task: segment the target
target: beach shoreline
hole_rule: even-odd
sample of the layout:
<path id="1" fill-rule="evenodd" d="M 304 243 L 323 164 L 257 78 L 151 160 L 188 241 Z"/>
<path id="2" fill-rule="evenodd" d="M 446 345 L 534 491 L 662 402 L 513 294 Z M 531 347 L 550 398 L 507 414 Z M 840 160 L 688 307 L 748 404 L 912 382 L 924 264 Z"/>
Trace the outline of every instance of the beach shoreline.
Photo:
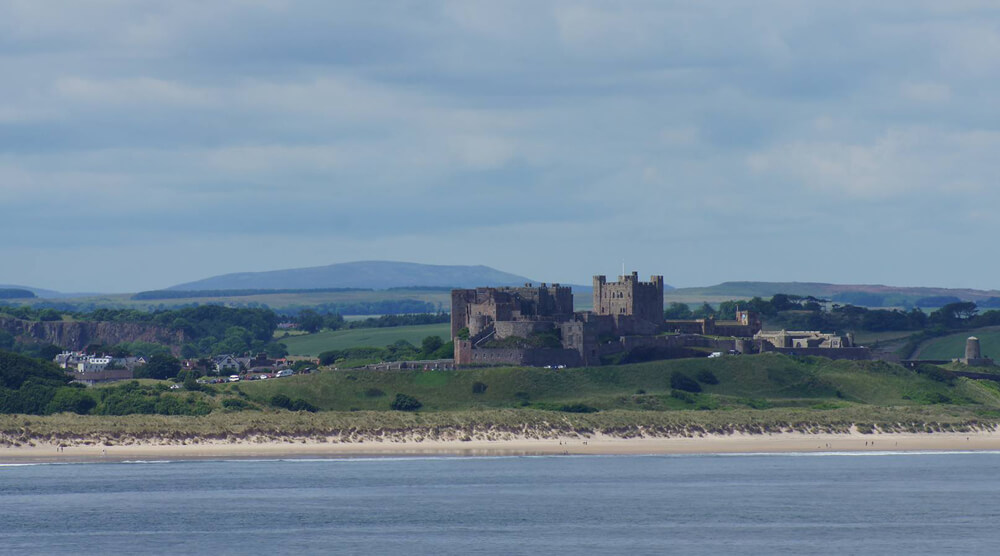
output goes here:
<path id="1" fill-rule="evenodd" d="M 139 441 L 126 444 L 87 444 L 35 442 L 30 445 L 0 447 L 0 464 L 189 460 L 338 458 L 360 457 L 495 456 L 719 454 L 752 454 L 867 452 L 1000 451 L 1000 431 L 905 433 L 825 433 L 709 434 L 692 437 L 658 437 L 624 438 L 601 434 L 546 438 L 513 437 L 508 439 L 436 440 L 420 439 L 353 441 L 319 441 L 313 438 L 292 438 L 249 441 L 239 440 L 203 440 L 178 443 Z"/>

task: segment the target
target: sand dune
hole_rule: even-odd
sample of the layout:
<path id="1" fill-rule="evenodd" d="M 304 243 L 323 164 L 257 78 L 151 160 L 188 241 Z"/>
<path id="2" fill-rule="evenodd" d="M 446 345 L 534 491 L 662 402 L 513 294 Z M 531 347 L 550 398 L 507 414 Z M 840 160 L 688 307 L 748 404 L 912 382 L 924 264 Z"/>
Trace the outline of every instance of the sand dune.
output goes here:
<path id="1" fill-rule="evenodd" d="M 340 438 L 279 438 L 144 440 L 97 442 L 88 444 L 69 441 L 41 442 L 0 448 L 0 463 L 45 462 L 252 458 L 270 458 L 451 455 L 458 456 L 535 455 L 569 455 L 751 453 L 923 451 L 981 451 L 1000 450 L 1000 431 L 988 430 L 968 433 L 916 433 L 864 434 L 857 432 L 833 434 L 813 434 L 795 433 L 707 435 L 691 437 L 642 437 L 624 438 L 600 434 L 546 438 L 534 438 L 512 435 L 491 439 L 430 439 L 418 436 L 400 438 L 358 437 L 346 442 Z"/>

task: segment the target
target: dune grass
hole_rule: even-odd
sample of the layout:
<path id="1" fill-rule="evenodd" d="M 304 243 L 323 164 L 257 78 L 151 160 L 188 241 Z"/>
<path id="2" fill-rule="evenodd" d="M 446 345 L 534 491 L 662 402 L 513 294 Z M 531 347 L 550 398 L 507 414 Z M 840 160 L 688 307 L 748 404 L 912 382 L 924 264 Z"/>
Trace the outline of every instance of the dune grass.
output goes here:
<path id="1" fill-rule="evenodd" d="M 244 441 L 323 439 L 331 441 L 414 438 L 509 438 L 513 435 L 545 437 L 602 433 L 626 437 L 693 435 L 709 433 L 800 431 L 805 432 L 846 432 L 850 430 L 897 432 L 967 431 L 995 427 L 1000 418 L 1000 383 L 951 377 L 931 369 L 914 370 L 882 362 L 833 361 L 823 358 L 765 355 L 673 360 L 630 365 L 574 369 L 488 368 L 453 371 L 328 371 L 285 378 L 205 387 L 206 391 L 169 394 L 203 399 L 214 411 L 201 417 L 146 415 L 108 416 L 53 415 L 47 416 L 0 415 L 0 446 L 67 439 L 77 443 Z M 307 401 L 320 409 L 316 414 L 272 408 L 270 400 L 278 394 Z M 680 392 L 671 388 L 671 377 L 675 372 L 700 380 L 702 393 Z M 419 412 L 389 410 L 397 393 L 415 397 L 424 404 Z M 245 410 L 226 409 L 229 399 L 243 400 Z"/>

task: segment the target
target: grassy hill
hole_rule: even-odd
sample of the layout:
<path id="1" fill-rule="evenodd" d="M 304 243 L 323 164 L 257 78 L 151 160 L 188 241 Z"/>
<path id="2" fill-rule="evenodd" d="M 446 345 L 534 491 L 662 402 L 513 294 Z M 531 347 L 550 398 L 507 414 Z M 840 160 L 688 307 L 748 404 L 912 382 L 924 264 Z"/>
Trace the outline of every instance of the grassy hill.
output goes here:
<path id="1" fill-rule="evenodd" d="M 964 357 L 966 341 L 969 336 L 979 337 L 982 353 L 986 356 L 1000 359 L 1000 327 L 991 327 L 966 331 L 930 340 L 920 347 L 919 359 L 936 360 L 944 360 Z"/>
<path id="2" fill-rule="evenodd" d="M 862 306 L 877 307 L 891 307 L 906 304 L 915 304 L 926 298 L 949 296 L 971 301 L 983 301 L 993 297 L 1000 297 L 998 290 L 980 290 L 964 288 L 902 287 L 879 285 L 839 284 L 804 282 L 767 282 L 733 281 L 706 287 L 679 288 L 666 292 L 665 297 L 668 302 L 674 301 L 688 303 L 705 301 L 713 303 L 734 299 L 743 299 L 755 297 L 768 298 L 780 293 L 792 295 L 809 296 Z"/>
<path id="3" fill-rule="evenodd" d="M 345 349 L 355 347 L 383 347 L 404 339 L 418 347 L 426 336 L 439 336 L 446 342 L 450 337 L 450 323 L 382 328 L 374 328 L 339 330 L 335 331 L 325 330 L 315 334 L 289 336 L 278 340 L 288 347 L 290 355 L 317 356 L 324 351 Z"/>
<path id="4" fill-rule="evenodd" d="M 834 361 L 821 358 L 792 358 L 774 354 L 665 361 L 643 364 L 576 369 L 490 368 L 457 371 L 330 371 L 271 380 L 204 386 L 205 392 L 170 391 L 162 380 L 145 387 L 111 386 L 98 389 L 73 389 L 76 393 L 113 394 L 139 403 L 151 396 L 173 408 L 203 408 L 207 414 L 131 415 L 80 415 L 64 413 L 43 416 L 0 415 L 0 446 L 16 446 L 58 440 L 77 445 L 145 442 L 184 443 L 205 439 L 237 441 L 391 441 L 405 439 L 499 439 L 522 435 L 530 437 L 583 436 L 600 433 L 619 437 L 781 432 L 917 432 L 990 430 L 1000 421 L 1000 385 L 991 381 L 951 378 L 932 368 L 920 373 L 887 363 Z M 278 394 L 307 401 L 325 412 L 274 410 L 270 401 Z M 700 379 L 703 393 L 672 392 L 671 376 L 676 372 Z M 389 411 L 397 393 L 416 397 L 424 404 L 420 412 Z M 709 370 L 718 381 L 705 380 Z"/>
<path id="5" fill-rule="evenodd" d="M 994 384 L 963 379 L 944 381 L 888 363 L 833 361 L 823 358 L 796 359 L 774 354 L 706 359 L 684 359 L 631 365 L 573 369 L 500 368 L 454 371 L 389 371 L 383 372 L 331 371 L 276 380 L 245 383 L 238 387 L 253 401 L 264 404 L 276 393 L 303 399 L 326 411 L 386 410 L 397 393 L 417 397 L 427 410 L 457 411 L 523 407 L 546 410 L 571 409 L 576 405 L 602 410 L 662 411 L 687 409 L 794 408 L 831 409 L 863 405 L 880 406 L 961 406 L 991 411 L 1000 408 L 1000 390 Z M 676 370 L 693 378 L 706 371 L 717 377 L 718 385 L 702 381 L 703 393 L 672 395 L 671 376 Z M 476 382 L 486 386 L 483 393 L 473 393 Z"/>

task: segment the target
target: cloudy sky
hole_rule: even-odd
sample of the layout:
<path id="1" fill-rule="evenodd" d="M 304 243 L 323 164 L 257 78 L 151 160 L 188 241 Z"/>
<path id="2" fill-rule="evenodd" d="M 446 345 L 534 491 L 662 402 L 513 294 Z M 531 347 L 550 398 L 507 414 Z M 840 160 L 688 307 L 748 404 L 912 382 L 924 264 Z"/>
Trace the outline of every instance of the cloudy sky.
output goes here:
<path id="1" fill-rule="evenodd" d="M 618 274 L 622 263 L 680 287 L 732 280 L 813 281 L 1000 288 L 1000 262 L 992 248 L 1000 228 L 1000 109 L 1000 11 L 994 2 L 931 1 L 839 2 L 539 2 L 382 2 L 175 0 L 169 2 L 0 0 L 0 282 L 71 291 L 134 291 L 168 286 L 221 273 L 288 268 L 373 259 L 449 264 L 483 264 L 544 280 L 587 284 L 592 273 Z"/>

